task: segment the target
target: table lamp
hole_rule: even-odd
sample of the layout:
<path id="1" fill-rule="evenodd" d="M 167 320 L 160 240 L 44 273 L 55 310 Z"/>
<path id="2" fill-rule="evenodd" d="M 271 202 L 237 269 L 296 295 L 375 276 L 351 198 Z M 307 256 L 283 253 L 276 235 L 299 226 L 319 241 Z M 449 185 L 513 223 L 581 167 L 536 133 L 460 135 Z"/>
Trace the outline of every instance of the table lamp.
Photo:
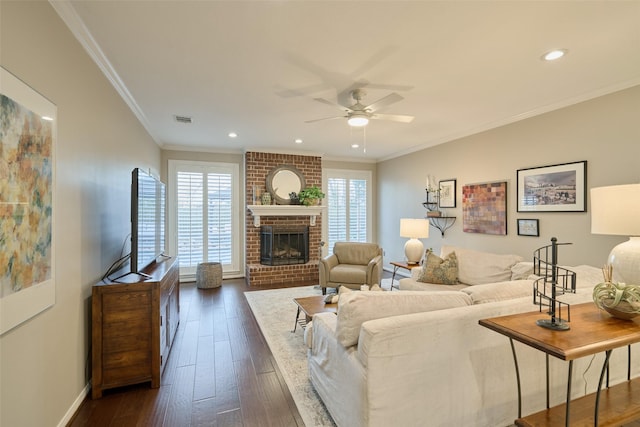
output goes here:
<path id="1" fill-rule="evenodd" d="M 630 184 L 593 188 L 591 190 L 591 233 L 596 234 L 602 234 L 630 236 L 629 240 L 616 246 L 611 251 L 607 262 L 613 267 L 614 281 L 627 284 L 640 285 L 640 184 Z"/>
<path id="2" fill-rule="evenodd" d="M 405 253 L 408 263 L 413 264 L 418 264 L 424 254 L 424 244 L 418 239 L 423 238 L 427 238 L 429 235 L 429 222 L 425 219 L 420 219 L 402 218 L 400 224 L 400 233 L 401 237 L 406 237 L 410 239 L 406 242 L 404 247 Z"/>

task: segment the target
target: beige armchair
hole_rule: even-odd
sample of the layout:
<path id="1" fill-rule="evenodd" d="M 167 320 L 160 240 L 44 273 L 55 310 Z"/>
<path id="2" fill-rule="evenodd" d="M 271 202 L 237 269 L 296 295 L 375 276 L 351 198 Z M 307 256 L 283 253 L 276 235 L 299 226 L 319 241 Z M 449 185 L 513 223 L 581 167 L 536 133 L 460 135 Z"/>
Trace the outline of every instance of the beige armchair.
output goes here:
<path id="1" fill-rule="evenodd" d="M 342 285 L 354 289 L 359 289 L 362 284 L 372 285 L 379 284 L 382 277 L 383 259 L 383 254 L 382 249 L 375 243 L 341 242 L 336 242 L 333 250 L 333 254 L 321 259 L 319 265 L 319 279 L 323 294 L 326 294 L 326 287 L 337 288 Z"/>

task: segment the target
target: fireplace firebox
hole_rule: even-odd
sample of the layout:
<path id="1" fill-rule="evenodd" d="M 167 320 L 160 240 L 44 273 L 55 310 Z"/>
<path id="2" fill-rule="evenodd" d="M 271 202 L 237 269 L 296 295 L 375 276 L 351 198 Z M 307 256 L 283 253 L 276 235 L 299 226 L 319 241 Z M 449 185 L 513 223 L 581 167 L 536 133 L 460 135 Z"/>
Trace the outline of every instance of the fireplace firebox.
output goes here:
<path id="1" fill-rule="evenodd" d="M 261 251 L 261 264 L 273 266 L 278 265 L 304 264 L 309 261 L 309 226 L 289 227 L 261 226 L 261 233 L 260 243 Z"/>

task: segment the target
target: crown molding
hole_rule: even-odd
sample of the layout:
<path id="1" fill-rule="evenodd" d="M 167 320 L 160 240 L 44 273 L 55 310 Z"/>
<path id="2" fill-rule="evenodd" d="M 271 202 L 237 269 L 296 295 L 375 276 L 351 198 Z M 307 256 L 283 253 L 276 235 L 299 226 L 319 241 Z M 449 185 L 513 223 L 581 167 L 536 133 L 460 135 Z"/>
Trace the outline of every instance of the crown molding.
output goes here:
<path id="1" fill-rule="evenodd" d="M 151 137 L 158 146 L 163 147 L 160 138 L 153 131 L 145 115 L 124 83 L 80 17 L 70 1 L 66 0 L 49 0 L 50 4 L 85 50 L 128 106 Z"/>

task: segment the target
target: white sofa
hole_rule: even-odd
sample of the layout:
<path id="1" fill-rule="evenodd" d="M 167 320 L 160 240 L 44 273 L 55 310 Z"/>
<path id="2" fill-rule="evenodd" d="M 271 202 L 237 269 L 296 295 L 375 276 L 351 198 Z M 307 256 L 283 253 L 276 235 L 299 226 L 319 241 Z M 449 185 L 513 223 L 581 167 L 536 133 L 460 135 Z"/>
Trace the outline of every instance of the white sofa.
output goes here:
<path id="1" fill-rule="evenodd" d="M 531 279 L 470 286 L 458 291 L 434 292 L 415 291 L 387 292 L 351 292 L 340 297 L 338 314 L 322 313 L 314 316 L 312 330 L 308 335 L 310 348 L 308 355 L 309 374 L 312 383 L 337 425 L 345 427 L 370 426 L 509 426 L 517 417 L 517 385 L 510 344 L 508 338 L 478 325 L 479 319 L 537 310 L 532 298 Z M 545 408 L 545 358 L 544 353 L 516 343 L 522 383 L 523 416 Z M 577 360 L 574 364 L 572 396 L 577 397 L 595 391 L 604 355 L 597 355 L 591 367 L 591 357 Z M 600 269 L 588 266 L 573 267 L 578 279 L 578 292 L 560 297 L 570 303 L 591 302 L 592 287 L 602 280 Z M 568 363 L 551 358 L 552 406 L 565 401 Z M 618 350 L 611 355 L 611 384 L 626 380 L 626 351 Z M 505 286 L 515 286 L 509 294 L 501 291 Z M 640 367 L 635 363 L 633 375 L 638 375 Z"/>

